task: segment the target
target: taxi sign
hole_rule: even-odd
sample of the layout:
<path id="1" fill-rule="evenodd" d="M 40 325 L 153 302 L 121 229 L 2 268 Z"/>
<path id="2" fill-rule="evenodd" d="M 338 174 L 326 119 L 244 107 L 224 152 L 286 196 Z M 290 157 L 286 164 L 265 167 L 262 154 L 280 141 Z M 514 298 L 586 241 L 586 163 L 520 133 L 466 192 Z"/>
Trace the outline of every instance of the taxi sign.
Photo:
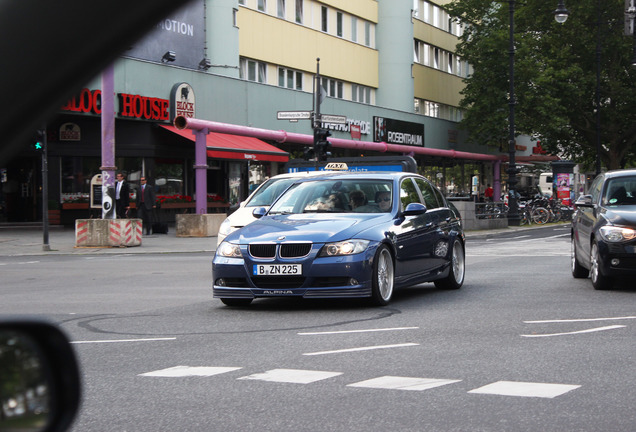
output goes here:
<path id="1" fill-rule="evenodd" d="M 326 170 L 341 171 L 347 171 L 348 167 L 346 163 L 340 162 L 333 162 L 326 164 L 326 165 L 324 169 Z"/>

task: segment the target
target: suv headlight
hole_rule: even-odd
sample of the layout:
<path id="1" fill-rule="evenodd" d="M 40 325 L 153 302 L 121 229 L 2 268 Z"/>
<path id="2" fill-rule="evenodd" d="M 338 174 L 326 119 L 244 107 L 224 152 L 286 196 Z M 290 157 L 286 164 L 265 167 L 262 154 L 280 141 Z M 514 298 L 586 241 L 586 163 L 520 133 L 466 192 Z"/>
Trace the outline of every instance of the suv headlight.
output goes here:
<path id="1" fill-rule="evenodd" d="M 223 241 L 217 249 L 216 254 L 223 257 L 242 258 L 242 256 L 239 245 L 238 245 Z"/>
<path id="2" fill-rule="evenodd" d="M 331 243 L 327 243 L 323 246 L 319 255 L 321 257 L 351 255 L 363 252 L 368 246 L 370 242 L 369 240 L 346 240 L 346 241 Z"/>
<path id="3" fill-rule="evenodd" d="M 604 226 L 599 229 L 602 238 L 606 241 L 614 243 L 619 242 L 632 240 L 636 238 L 636 230 L 629 228 L 617 226 Z"/>
<path id="4" fill-rule="evenodd" d="M 234 230 L 232 227 L 231 222 L 229 218 L 226 218 L 221 224 L 219 228 L 219 234 L 224 235 L 222 236 L 227 236 L 233 232 Z"/>

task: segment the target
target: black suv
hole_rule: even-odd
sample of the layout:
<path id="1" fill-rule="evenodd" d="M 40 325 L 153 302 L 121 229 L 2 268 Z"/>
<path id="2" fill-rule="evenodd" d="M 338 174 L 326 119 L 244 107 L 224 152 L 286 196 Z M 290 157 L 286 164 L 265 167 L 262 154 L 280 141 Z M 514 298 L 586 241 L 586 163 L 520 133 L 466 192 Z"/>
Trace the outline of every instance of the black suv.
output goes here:
<path id="1" fill-rule="evenodd" d="M 591 185 L 590 195 L 582 195 L 575 203 L 577 210 L 573 218 L 571 236 L 571 261 L 572 273 L 575 278 L 587 278 L 589 273 L 595 290 L 611 289 L 615 278 L 636 276 L 636 169 L 610 171 L 599 175 Z"/>

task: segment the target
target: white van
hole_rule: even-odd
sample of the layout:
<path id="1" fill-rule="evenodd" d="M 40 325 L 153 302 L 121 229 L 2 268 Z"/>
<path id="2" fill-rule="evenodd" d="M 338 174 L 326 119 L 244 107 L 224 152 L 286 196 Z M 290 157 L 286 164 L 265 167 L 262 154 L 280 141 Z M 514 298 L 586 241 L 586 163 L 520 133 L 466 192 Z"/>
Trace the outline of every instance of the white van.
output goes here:
<path id="1" fill-rule="evenodd" d="M 553 192 L 553 174 L 550 172 L 546 173 L 541 173 L 539 177 L 539 182 L 538 186 L 541 191 L 542 195 L 552 196 Z"/>

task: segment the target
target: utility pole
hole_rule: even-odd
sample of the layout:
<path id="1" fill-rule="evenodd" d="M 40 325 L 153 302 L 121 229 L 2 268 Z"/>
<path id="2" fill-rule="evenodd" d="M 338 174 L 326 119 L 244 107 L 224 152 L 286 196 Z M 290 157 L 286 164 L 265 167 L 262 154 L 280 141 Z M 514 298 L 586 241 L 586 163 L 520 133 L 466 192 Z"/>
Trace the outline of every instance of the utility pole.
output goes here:
<path id="1" fill-rule="evenodd" d="M 37 131 L 38 138 L 42 144 L 41 160 L 42 182 L 42 210 L 43 232 L 43 242 L 42 251 L 50 251 L 49 236 L 48 200 L 48 147 L 46 125 L 44 125 L 43 128 Z"/>

